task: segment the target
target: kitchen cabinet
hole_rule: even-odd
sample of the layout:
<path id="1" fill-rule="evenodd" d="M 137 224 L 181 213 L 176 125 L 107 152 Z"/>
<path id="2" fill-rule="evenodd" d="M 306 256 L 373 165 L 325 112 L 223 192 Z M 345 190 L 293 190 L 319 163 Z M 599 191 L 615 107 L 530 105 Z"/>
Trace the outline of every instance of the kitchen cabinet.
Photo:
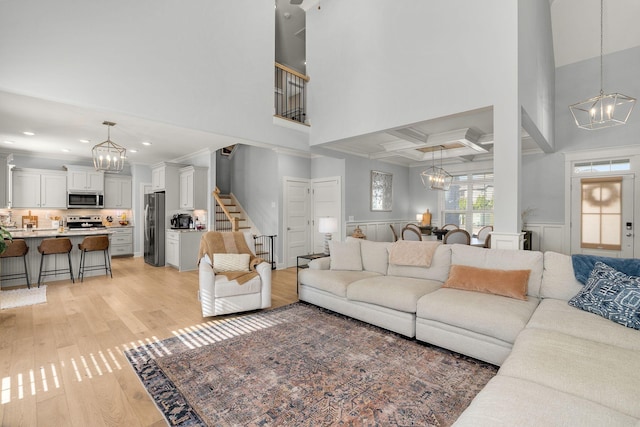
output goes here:
<path id="1" fill-rule="evenodd" d="M 66 192 L 67 176 L 65 172 L 31 169 L 14 169 L 12 176 L 12 195 L 11 206 L 14 208 L 53 208 L 66 209 Z"/>
<path id="2" fill-rule="evenodd" d="M 7 204 L 9 200 L 8 196 L 11 191 L 8 186 L 11 181 L 9 177 L 7 165 L 7 155 L 0 154 L 0 177 L 2 177 L 2 183 L 0 183 L 0 209 L 8 206 Z"/>
<path id="3" fill-rule="evenodd" d="M 207 189 L 206 191 L 207 168 L 203 167 L 189 166 L 179 169 L 179 180 L 180 184 L 179 188 L 180 200 L 180 208 L 189 210 L 200 209 L 207 209 Z"/>
<path id="4" fill-rule="evenodd" d="M 104 209 L 132 209 L 132 176 L 126 176 L 114 175 L 106 174 L 104 180 Z"/>
<path id="5" fill-rule="evenodd" d="M 179 176 L 179 169 L 186 165 L 167 162 L 162 162 L 152 167 L 152 189 L 154 192 L 161 191 L 167 191 L 175 185 L 177 191 Z"/>
<path id="6" fill-rule="evenodd" d="M 110 251 L 112 256 L 133 256 L 133 227 L 112 227 L 109 229 L 112 233 L 111 238 Z"/>
<path id="7" fill-rule="evenodd" d="M 88 167 L 70 166 L 66 166 L 67 170 L 67 189 L 71 192 L 75 191 L 88 192 L 88 191 L 95 192 L 104 192 L 104 173 L 96 171 L 92 168 Z"/>
<path id="8" fill-rule="evenodd" d="M 198 255 L 201 236 L 207 231 L 195 231 L 197 230 L 181 231 L 167 229 L 166 232 L 165 263 L 175 267 L 180 271 L 189 271 L 197 269 Z"/>

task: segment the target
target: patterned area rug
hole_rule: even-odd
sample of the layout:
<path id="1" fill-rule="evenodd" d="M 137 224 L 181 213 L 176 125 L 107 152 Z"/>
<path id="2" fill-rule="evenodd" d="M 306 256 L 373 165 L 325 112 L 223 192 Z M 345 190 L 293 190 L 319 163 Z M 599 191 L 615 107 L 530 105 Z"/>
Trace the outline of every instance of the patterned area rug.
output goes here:
<path id="1" fill-rule="evenodd" d="M 394 425 L 444 426 L 452 424 L 479 391 L 497 373 L 497 367 L 438 348 L 407 339 L 388 331 L 303 303 L 297 303 L 274 310 L 265 311 L 203 325 L 185 334 L 126 352 L 127 358 L 170 425 L 247 426 Z"/>
<path id="2" fill-rule="evenodd" d="M 46 284 L 40 287 L 24 288 L 2 291 L 0 293 L 0 309 L 6 309 L 45 303 L 47 302 L 46 293 Z"/>

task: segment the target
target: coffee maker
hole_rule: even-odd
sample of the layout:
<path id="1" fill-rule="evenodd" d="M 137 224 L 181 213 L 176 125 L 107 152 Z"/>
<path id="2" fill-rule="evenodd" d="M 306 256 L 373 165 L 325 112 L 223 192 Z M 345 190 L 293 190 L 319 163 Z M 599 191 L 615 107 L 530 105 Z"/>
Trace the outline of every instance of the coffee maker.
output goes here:
<path id="1" fill-rule="evenodd" d="M 174 214 L 170 221 L 172 229 L 188 229 L 193 228 L 193 219 L 191 215 L 187 214 Z"/>

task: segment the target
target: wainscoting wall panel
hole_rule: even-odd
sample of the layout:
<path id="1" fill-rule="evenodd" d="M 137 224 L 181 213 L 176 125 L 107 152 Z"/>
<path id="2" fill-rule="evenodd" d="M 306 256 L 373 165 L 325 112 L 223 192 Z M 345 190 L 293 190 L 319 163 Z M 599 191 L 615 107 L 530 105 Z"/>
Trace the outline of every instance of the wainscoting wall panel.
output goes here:
<path id="1" fill-rule="evenodd" d="M 552 251 L 562 253 L 569 254 L 569 247 L 568 242 L 565 242 L 565 228 L 564 224 L 556 223 L 528 223 L 525 228 L 532 232 L 532 250 L 543 251 Z M 394 226 L 399 236 L 402 229 L 409 222 L 415 222 L 415 220 L 390 220 L 388 221 L 352 222 L 346 222 L 346 236 L 351 236 L 358 226 L 366 236 L 367 240 L 378 241 L 385 241 L 389 242 L 393 241 L 390 224 Z"/>

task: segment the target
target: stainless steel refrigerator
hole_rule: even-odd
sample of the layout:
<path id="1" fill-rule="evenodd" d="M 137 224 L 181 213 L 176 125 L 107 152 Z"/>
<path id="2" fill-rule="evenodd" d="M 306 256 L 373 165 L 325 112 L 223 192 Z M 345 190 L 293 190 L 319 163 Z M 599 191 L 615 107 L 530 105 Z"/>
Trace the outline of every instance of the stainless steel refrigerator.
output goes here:
<path id="1" fill-rule="evenodd" d="M 151 265 L 158 266 L 165 266 L 165 192 L 156 192 L 154 193 L 145 194 L 144 231 L 144 254 L 145 262 Z"/>

